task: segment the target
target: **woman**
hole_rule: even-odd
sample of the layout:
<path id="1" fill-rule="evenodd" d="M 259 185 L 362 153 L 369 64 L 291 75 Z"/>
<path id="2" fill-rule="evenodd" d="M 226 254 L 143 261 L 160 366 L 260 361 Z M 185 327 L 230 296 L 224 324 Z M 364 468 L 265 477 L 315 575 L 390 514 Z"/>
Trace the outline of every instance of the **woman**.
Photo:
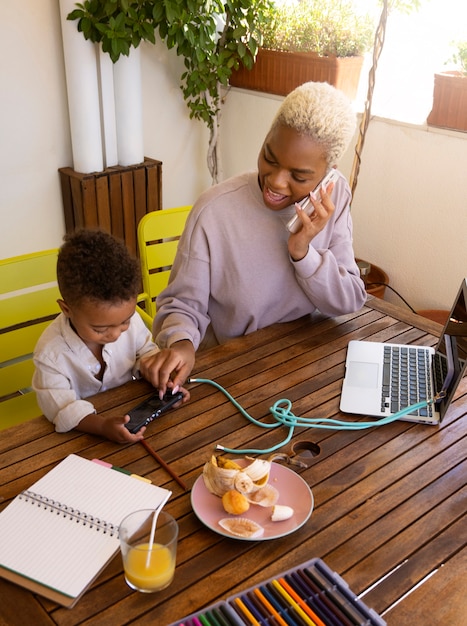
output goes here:
<path id="1" fill-rule="evenodd" d="M 182 384 L 191 372 L 199 346 L 208 347 L 278 322 L 287 322 L 318 310 L 325 315 L 333 316 L 352 312 L 362 307 L 367 297 L 354 258 L 350 209 L 351 191 L 343 175 L 337 172 L 337 181 L 328 185 L 326 189 L 315 190 L 331 168 L 335 168 L 355 132 L 355 116 L 351 104 L 343 94 L 326 83 L 306 83 L 289 94 L 282 104 L 265 139 L 258 158 L 258 170 L 234 177 L 204 192 L 193 207 L 179 244 L 168 287 L 158 296 L 154 335 L 161 348 L 172 348 L 171 353 L 164 350 L 152 358 L 148 365 L 159 377 L 159 389 L 163 389 L 171 376 L 175 387 Z M 310 195 L 313 211 L 310 217 L 297 203 Z M 300 226 L 294 234 L 289 231 L 286 225 L 295 214 Z"/>

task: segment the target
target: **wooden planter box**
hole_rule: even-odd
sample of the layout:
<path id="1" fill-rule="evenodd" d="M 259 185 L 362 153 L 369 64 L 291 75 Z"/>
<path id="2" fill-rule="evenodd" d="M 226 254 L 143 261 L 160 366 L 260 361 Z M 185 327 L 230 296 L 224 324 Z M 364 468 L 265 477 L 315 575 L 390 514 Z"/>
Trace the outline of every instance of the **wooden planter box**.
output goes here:
<path id="1" fill-rule="evenodd" d="M 64 209 L 66 231 L 70 232 L 77 228 L 100 228 L 123 240 L 132 254 L 137 256 L 137 226 L 140 220 L 147 212 L 162 209 L 162 162 L 145 157 L 143 163 L 125 167 L 119 166 L 111 167 L 99 172 L 87 174 L 76 172 L 71 168 L 59 168 Z"/>
<path id="2" fill-rule="evenodd" d="M 467 131 L 467 77 L 463 76 L 460 72 L 453 71 L 435 74 L 434 78 L 433 107 L 427 119 L 427 123 L 433 126 L 463 131 Z"/>
<path id="3" fill-rule="evenodd" d="M 309 81 L 326 82 L 345 92 L 349 98 L 354 99 L 356 95 L 364 57 L 323 57 L 311 52 L 302 53 L 278 51 L 260 48 L 255 63 L 251 71 L 242 66 L 237 70 L 233 71 L 229 81 L 231 86 L 260 91 L 278 95 L 286 95 L 299 85 Z"/>

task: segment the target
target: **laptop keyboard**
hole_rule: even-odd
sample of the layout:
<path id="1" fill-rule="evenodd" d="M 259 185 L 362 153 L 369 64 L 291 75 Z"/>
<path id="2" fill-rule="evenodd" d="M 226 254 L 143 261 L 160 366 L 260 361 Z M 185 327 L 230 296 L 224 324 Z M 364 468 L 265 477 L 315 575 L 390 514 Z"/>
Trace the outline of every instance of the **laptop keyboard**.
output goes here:
<path id="1" fill-rule="evenodd" d="M 433 394 L 431 386 L 430 354 L 426 349 L 414 347 L 384 346 L 383 382 L 381 402 L 381 411 L 386 412 L 389 407 L 391 415 L 413 404 L 432 398 Z M 425 417 L 431 417 L 434 411 L 431 404 L 423 408 L 410 413 L 410 415 Z"/>

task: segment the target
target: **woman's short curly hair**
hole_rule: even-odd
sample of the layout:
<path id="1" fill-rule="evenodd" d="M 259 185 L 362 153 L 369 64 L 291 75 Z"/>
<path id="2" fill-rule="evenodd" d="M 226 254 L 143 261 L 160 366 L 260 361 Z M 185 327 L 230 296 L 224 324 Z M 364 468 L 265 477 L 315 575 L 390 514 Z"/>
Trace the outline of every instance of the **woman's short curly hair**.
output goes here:
<path id="1" fill-rule="evenodd" d="M 293 128 L 299 133 L 310 137 L 323 146 L 329 167 L 336 165 L 346 150 L 353 136 L 356 126 L 356 115 L 353 109 L 351 101 L 340 91 L 326 83 L 316 82 L 307 82 L 296 88 L 285 98 L 272 123 L 272 128 L 280 124 Z"/>
<path id="2" fill-rule="evenodd" d="M 114 303 L 131 300 L 136 297 L 140 289 L 140 269 L 138 261 L 131 256 L 125 244 L 106 232 L 99 230 L 81 229 L 72 233 L 65 235 L 63 244 L 59 251 L 57 265 L 57 279 L 61 295 L 67 304 L 77 304 L 85 299 L 96 301 Z"/>

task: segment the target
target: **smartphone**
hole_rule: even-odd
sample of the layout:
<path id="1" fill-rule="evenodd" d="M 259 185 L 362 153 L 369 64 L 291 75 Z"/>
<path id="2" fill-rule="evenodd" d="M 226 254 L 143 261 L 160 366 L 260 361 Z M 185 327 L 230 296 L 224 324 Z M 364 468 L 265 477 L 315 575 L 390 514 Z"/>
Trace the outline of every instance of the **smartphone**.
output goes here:
<path id="1" fill-rule="evenodd" d="M 337 170 L 333 168 L 326 175 L 313 191 L 313 194 L 316 195 L 321 187 L 325 188 L 332 182 L 336 182 L 339 177 Z M 294 215 L 289 221 L 286 226 L 288 230 L 292 233 L 296 233 L 300 227 L 301 223 L 298 215 Z M 310 199 L 310 195 L 309 194 L 299 203 L 303 210 L 305 210 L 308 216 L 310 216 L 314 209 Z"/>
<path id="2" fill-rule="evenodd" d="M 158 394 L 154 394 L 136 406 L 128 412 L 130 419 L 125 425 L 129 432 L 134 434 L 155 419 L 168 410 L 183 398 L 183 392 L 177 392 L 173 395 L 171 390 L 167 390 L 161 401 Z"/>

